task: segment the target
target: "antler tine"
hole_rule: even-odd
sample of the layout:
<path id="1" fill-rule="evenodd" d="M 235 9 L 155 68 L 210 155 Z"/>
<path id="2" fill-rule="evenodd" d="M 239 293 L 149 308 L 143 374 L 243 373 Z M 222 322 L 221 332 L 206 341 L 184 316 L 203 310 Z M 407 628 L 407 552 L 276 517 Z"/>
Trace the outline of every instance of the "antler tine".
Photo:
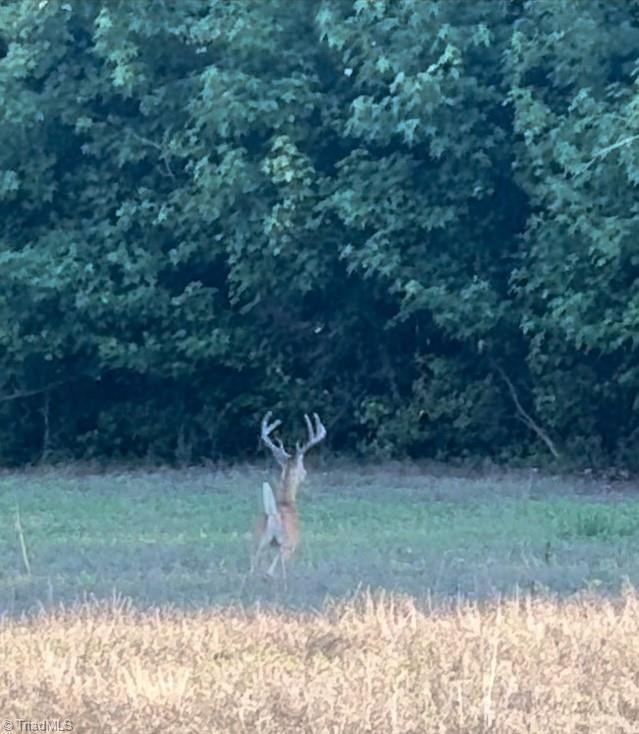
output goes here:
<path id="1" fill-rule="evenodd" d="M 268 411 L 265 415 L 262 421 L 262 432 L 269 434 L 281 425 L 281 419 L 276 419 L 270 426 L 268 423 L 272 415 L 272 411 Z"/>
<path id="2" fill-rule="evenodd" d="M 319 443 L 321 441 L 326 438 L 327 432 L 318 414 L 314 412 L 315 428 L 315 443 Z"/>
<path id="3" fill-rule="evenodd" d="M 318 414 L 313 412 L 313 416 L 315 423 L 314 427 L 309 415 L 304 413 L 304 419 L 306 424 L 309 438 L 306 443 L 302 445 L 298 442 L 296 446 L 298 452 L 303 454 L 311 448 L 321 442 L 326 436 L 326 430 Z"/>
<path id="4" fill-rule="evenodd" d="M 265 414 L 261 424 L 261 439 L 265 445 L 272 453 L 277 462 L 282 466 L 290 459 L 290 455 L 286 451 L 283 446 L 282 441 L 278 439 L 276 444 L 272 439 L 270 434 L 281 425 L 281 420 L 278 419 L 269 424 L 269 422 L 272 412 L 270 411 Z"/>

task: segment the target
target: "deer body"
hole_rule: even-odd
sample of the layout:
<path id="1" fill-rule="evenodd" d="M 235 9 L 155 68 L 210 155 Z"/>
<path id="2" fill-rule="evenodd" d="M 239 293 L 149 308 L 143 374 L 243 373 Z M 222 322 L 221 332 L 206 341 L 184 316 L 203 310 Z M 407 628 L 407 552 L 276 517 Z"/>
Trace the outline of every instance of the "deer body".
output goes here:
<path id="1" fill-rule="evenodd" d="M 275 548 L 277 552 L 267 572 L 268 577 L 273 577 L 278 561 L 280 561 L 284 578 L 285 576 L 285 564 L 294 553 L 299 541 L 299 524 L 297 508 L 294 504 L 275 500 L 269 483 L 263 483 L 263 493 L 270 493 L 274 506 L 274 511 L 268 511 L 268 500 L 264 501 L 264 513 L 259 516 L 256 524 L 255 535 L 257 549 L 253 567 L 257 567 L 261 555 L 268 547 Z"/>
<path id="2" fill-rule="evenodd" d="M 308 441 L 304 444 L 297 443 L 294 454 L 287 453 L 280 441 L 273 442 L 270 435 L 282 423 L 278 420 L 269 425 L 270 412 L 262 420 L 261 439 L 271 451 L 282 470 L 278 489 L 275 494 L 267 481 L 263 483 L 262 495 L 263 513 L 259 516 L 256 526 L 256 550 L 252 565 L 252 572 L 256 569 L 265 550 L 270 547 L 277 549 L 277 553 L 267 571 L 267 576 L 273 579 L 278 560 L 281 564 L 282 576 L 286 580 L 286 562 L 293 554 L 299 542 L 300 535 L 298 514 L 296 504 L 297 492 L 306 475 L 303 461 L 306 451 L 324 439 L 326 435 L 326 431 L 318 415 L 314 414 L 315 426 L 307 415 L 304 416 L 308 432 Z"/>

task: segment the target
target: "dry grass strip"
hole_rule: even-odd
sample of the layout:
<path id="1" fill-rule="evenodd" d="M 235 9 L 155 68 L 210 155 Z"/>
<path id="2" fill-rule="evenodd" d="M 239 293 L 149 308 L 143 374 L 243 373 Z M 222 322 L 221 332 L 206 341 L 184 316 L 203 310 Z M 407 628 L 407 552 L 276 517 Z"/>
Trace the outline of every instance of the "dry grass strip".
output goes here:
<path id="1" fill-rule="evenodd" d="M 13 721 L 73 721 L 74 732 L 258 732 L 262 734 L 291 732 L 400 733 L 538 732 L 546 734 L 639 732 L 639 596 L 632 590 L 615 600 L 584 598 L 563 603 L 526 598 L 487 605 L 460 604 L 443 611 L 422 612 L 410 598 L 366 595 L 316 614 L 233 609 L 190 613 L 168 610 L 141 613 L 124 603 L 102 606 L 90 605 L 22 620 L 4 620 L 0 625 L 0 717 Z"/>

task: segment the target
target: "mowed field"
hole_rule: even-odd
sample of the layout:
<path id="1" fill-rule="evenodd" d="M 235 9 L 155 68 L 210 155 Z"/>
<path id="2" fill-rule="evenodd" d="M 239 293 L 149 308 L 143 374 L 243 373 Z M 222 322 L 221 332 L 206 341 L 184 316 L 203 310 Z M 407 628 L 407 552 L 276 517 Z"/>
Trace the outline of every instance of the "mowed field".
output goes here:
<path id="1" fill-rule="evenodd" d="M 286 587 L 248 575 L 252 528 L 262 481 L 271 475 L 258 469 L 88 473 L 71 469 L 0 476 L 0 610 L 5 614 L 0 626 L 0 715 L 20 731 L 22 721 L 74 726 L 74 731 L 367 732 L 639 732 L 639 547 L 639 497 L 631 483 L 613 485 L 574 479 L 505 474 L 470 477 L 398 464 L 381 468 L 312 470 L 299 500 L 304 536 Z"/>
<path id="2" fill-rule="evenodd" d="M 198 470 L 85 474 L 69 470 L 0 476 L 0 612 L 14 613 L 96 597 L 126 596 L 139 605 L 169 604 L 182 606 L 259 602 L 301 608 L 320 607 L 326 597 L 350 595 L 358 588 L 382 588 L 436 601 L 455 595 L 479 600 L 506 593 L 547 590 L 564 594 L 586 589 L 616 592 L 626 581 L 639 586 L 639 494 L 630 483 L 609 486 L 589 481 L 519 475 L 498 475 L 470 478 L 400 466 L 363 470 L 310 471 L 299 500 L 303 537 L 291 569 L 288 588 L 248 577 L 253 527 L 259 507 L 259 493 L 263 479 L 278 480 L 272 473 L 251 468 L 226 471 Z M 17 506 L 32 576 L 26 574 L 15 519 Z"/>

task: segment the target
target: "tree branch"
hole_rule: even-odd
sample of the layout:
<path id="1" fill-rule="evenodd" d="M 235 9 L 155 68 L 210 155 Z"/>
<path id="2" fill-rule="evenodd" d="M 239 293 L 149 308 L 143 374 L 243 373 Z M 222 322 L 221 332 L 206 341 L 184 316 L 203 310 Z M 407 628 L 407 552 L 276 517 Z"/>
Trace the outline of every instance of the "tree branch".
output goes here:
<path id="1" fill-rule="evenodd" d="M 639 139 L 639 133 L 619 140 L 615 143 L 608 146 L 596 152 L 594 158 L 600 158 L 615 150 Z"/>
<path id="2" fill-rule="evenodd" d="M 514 385 L 505 372 L 499 365 L 495 365 L 495 368 L 506 385 L 512 400 L 518 413 L 517 418 L 521 421 L 531 430 L 544 442 L 555 459 L 560 459 L 560 454 L 556 448 L 554 443 L 546 431 L 537 424 L 521 404 Z"/>
<path id="3" fill-rule="evenodd" d="M 639 139 L 639 134 L 634 134 L 636 135 L 629 136 L 618 141 L 595 152 L 591 160 L 586 164 L 581 172 L 582 173 L 591 167 L 594 163 L 603 158 L 611 152 L 635 141 Z"/>
<path id="4" fill-rule="evenodd" d="M 129 127 L 123 128 L 114 123 L 109 119 L 106 123 L 110 125 L 120 133 L 128 134 L 142 144 L 153 148 L 159 152 L 159 157 L 162 161 L 169 176 L 175 180 L 175 175 L 170 164 L 170 152 L 168 149 L 168 140 L 170 133 L 170 127 L 165 131 L 163 137 L 161 144 L 140 134 Z"/>
<path id="5" fill-rule="evenodd" d="M 49 384 L 42 387 L 29 390 L 20 391 L 7 395 L 0 395 L 0 403 L 23 398 L 42 394 L 62 385 L 67 384 L 78 378 L 72 378 L 70 379 L 60 380 Z"/>
<path id="6" fill-rule="evenodd" d="M 42 452 L 40 460 L 42 462 L 46 461 L 49 455 L 50 435 L 50 390 L 45 390 L 42 409 L 43 421 L 43 429 Z"/>

